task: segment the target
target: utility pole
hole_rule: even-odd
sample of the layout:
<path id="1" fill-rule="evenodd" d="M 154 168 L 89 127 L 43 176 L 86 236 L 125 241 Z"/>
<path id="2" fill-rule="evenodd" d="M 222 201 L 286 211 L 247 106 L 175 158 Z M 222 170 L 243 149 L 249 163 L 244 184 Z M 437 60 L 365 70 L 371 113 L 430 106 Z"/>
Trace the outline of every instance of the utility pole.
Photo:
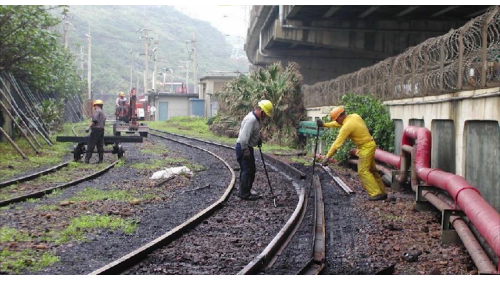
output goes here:
<path id="1" fill-rule="evenodd" d="M 186 86 L 188 89 L 189 73 L 189 67 L 190 61 L 188 60 L 189 61 L 184 61 L 186 64 L 185 71 L 186 69 Z"/>
<path id="2" fill-rule="evenodd" d="M 145 53 L 144 55 L 145 59 L 144 78 L 144 93 L 148 92 L 147 91 L 148 72 L 149 66 L 148 67 L 149 55 L 149 48 L 150 40 L 152 40 L 153 39 L 148 36 L 148 31 L 149 33 L 150 29 L 144 28 L 136 31 L 139 31 L 144 34 L 142 35 L 141 35 L 140 39 L 144 39 L 145 43 Z"/>
<path id="3" fill-rule="evenodd" d="M 197 79 L 197 50 L 196 43 L 195 34 L 193 31 L 193 41 L 192 39 L 193 47 L 193 76 L 194 93 L 198 93 L 198 89 L 197 84 L 198 86 Z"/>
<path id="4" fill-rule="evenodd" d="M 194 91 L 192 92 L 197 93 L 197 87 L 197 53 L 195 33 L 193 31 L 193 39 L 191 40 L 186 40 L 186 42 L 188 53 L 188 58 L 189 60 L 193 60 L 193 83 Z M 191 42 L 192 46 L 192 49 L 190 45 L 189 45 Z M 191 59 L 191 54 L 193 54 L 193 56 Z"/>
<path id="5" fill-rule="evenodd" d="M 156 81 L 155 79 L 157 71 L 157 54 L 159 42 L 158 39 L 158 34 L 155 41 L 154 42 L 155 46 L 156 45 L 153 50 L 154 69 L 153 71 L 152 88 L 152 89 L 156 89 Z"/>
<path id="6" fill-rule="evenodd" d="M 174 77 L 173 70 L 174 69 L 170 68 L 171 74 L 171 93 L 175 92 L 173 90 L 173 79 Z"/>
<path id="7" fill-rule="evenodd" d="M 138 92 L 139 88 L 139 83 L 140 77 L 140 73 L 138 70 L 137 74 L 138 74 L 137 80 L 136 84 L 137 82 L 137 84 L 136 88 Z"/>
<path id="8" fill-rule="evenodd" d="M 88 37 L 88 53 L 87 66 L 88 72 L 87 70 L 88 88 L 88 96 L 89 100 L 92 100 L 91 85 L 91 42 L 90 27 L 90 23 L 89 25 L 89 30 L 88 34 L 86 34 L 87 39 Z"/>
<path id="9" fill-rule="evenodd" d="M 68 41 L 67 34 L 69 25 L 69 21 L 67 19 L 67 15 L 65 15 L 63 16 L 64 22 L 64 46 L 66 50 L 68 46 Z"/>
<path id="10" fill-rule="evenodd" d="M 163 77 L 163 90 L 165 93 L 165 89 L 166 77 L 166 72 L 165 71 L 162 73 Z"/>
<path id="11" fill-rule="evenodd" d="M 147 91 L 148 70 L 149 50 L 149 41 L 147 38 L 147 29 L 146 31 L 145 48 L 145 60 L 144 77 L 144 93 L 148 92 Z"/>
<path id="12" fill-rule="evenodd" d="M 80 46 L 80 57 L 81 69 L 82 73 L 81 71 L 81 75 L 80 77 L 83 82 L 84 78 L 83 80 L 84 75 L 84 60 L 83 56 L 84 56 L 83 50 L 83 46 Z"/>
<path id="13" fill-rule="evenodd" d="M 129 53 L 129 57 L 130 69 L 130 84 L 129 89 L 132 89 L 133 81 L 132 66 L 132 49 Z"/>

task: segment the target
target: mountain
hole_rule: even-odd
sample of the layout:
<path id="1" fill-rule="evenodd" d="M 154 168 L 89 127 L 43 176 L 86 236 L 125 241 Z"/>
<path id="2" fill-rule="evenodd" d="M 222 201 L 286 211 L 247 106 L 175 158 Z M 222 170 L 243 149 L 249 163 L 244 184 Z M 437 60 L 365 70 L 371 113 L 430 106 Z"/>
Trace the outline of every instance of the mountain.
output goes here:
<path id="1" fill-rule="evenodd" d="M 66 19 L 69 24 L 61 23 L 61 33 L 64 34 L 65 25 L 68 46 L 77 58 L 78 68 L 82 69 L 83 78 L 87 79 L 87 60 L 88 40 L 86 36 L 90 27 L 91 45 L 91 70 L 93 93 L 117 95 L 121 91 L 127 93 L 130 88 L 130 81 L 132 75 L 132 87 L 140 86 L 138 93 L 142 93 L 144 89 L 144 79 L 143 72 L 145 65 L 144 56 L 148 44 L 148 52 L 150 58 L 148 62 L 149 78 L 147 89 L 151 89 L 151 82 L 155 56 L 157 64 L 157 73 L 162 72 L 162 68 L 173 68 L 174 82 L 186 82 L 186 61 L 190 60 L 189 84 L 191 92 L 193 88 L 193 43 L 185 42 L 195 40 L 198 66 L 197 71 L 197 80 L 213 71 L 231 71 L 248 72 L 248 61 L 244 59 L 236 60 L 231 59 L 232 47 L 223 34 L 207 22 L 191 18 L 176 10 L 172 6 L 86 5 L 70 5 Z M 155 82 L 163 82 L 164 75 L 156 75 Z M 166 82 L 170 82 L 170 72 L 166 73 Z M 145 37 L 150 39 L 147 45 Z"/>

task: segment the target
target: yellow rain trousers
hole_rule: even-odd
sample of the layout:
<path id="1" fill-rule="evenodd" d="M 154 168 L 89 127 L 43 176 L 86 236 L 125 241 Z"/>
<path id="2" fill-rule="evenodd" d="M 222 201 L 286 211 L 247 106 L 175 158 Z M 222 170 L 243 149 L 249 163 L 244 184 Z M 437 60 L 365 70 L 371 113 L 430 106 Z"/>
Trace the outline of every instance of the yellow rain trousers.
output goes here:
<path id="1" fill-rule="evenodd" d="M 375 151 L 377 147 L 375 141 L 371 141 L 358 147 L 357 157 L 359 158 L 358 163 L 358 174 L 362 182 L 363 187 L 371 198 L 378 195 L 386 193 L 385 187 L 377 169 L 375 163 Z"/>
<path id="2" fill-rule="evenodd" d="M 359 159 L 358 166 L 358 174 L 362 182 L 363 187 L 371 198 L 372 197 L 386 193 L 384 185 L 375 164 L 375 151 L 377 147 L 375 142 L 370 134 L 368 129 L 362 118 L 357 114 L 348 114 L 342 125 L 334 121 L 324 124 L 324 127 L 335 128 L 340 128 L 337 138 L 329 150 L 326 156 L 328 158 L 332 157 L 335 153 L 349 137 L 357 147 L 358 151 L 357 155 Z"/>

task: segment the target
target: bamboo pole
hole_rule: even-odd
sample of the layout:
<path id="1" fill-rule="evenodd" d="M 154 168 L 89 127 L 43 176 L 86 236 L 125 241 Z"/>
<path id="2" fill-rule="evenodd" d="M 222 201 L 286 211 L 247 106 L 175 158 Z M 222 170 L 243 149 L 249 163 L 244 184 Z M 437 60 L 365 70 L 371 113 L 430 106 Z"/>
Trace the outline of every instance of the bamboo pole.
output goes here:
<path id="1" fill-rule="evenodd" d="M 39 129 L 38 126 L 34 126 L 35 129 L 49 145 L 53 145 L 52 144 L 46 137 Z M 17 113 L 19 115 L 23 116 L 26 120 L 26 122 L 29 122 L 30 120 L 24 113 L 24 112 L 19 109 Z M 12 103 L 9 102 L 9 104 L 14 110 L 14 111 L 18 110 L 15 108 L 18 107 L 16 103 L 16 107 L 12 106 Z M 7 100 L 6 96 L 2 90 L 0 88 L 0 92 L 4 97 Z M 4 81 L 1 79 L 0 79 L 0 80 Z"/>
<path id="2" fill-rule="evenodd" d="M 41 131 L 43 133 L 48 144 L 52 146 L 52 144 L 50 140 L 50 136 L 48 128 L 39 120 L 40 116 L 36 114 L 33 110 L 36 110 L 36 108 L 26 100 L 26 98 L 23 93 L 14 77 L 11 75 L 9 75 L 9 79 L 11 80 L 11 84 L 15 87 L 14 88 L 17 92 L 21 100 L 24 104 L 26 108 L 27 113 L 28 113 L 35 124 L 37 124 Z M 12 99 L 13 97 L 9 90 L 9 94 L 11 95 Z"/>
<path id="3" fill-rule="evenodd" d="M 3 103 L 0 99 L 0 105 L 7 113 L 16 126 L 18 126 L 22 134 L 26 139 L 37 155 L 39 152 L 37 149 L 28 137 L 26 133 L 24 132 L 19 124 L 15 119 L 11 113 Z"/>
<path id="4" fill-rule="evenodd" d="M 28 125 L 27 125 L 22 117 L 12 105 L 8 99 L 6 97 L 1 89 L 0 88 L 0 93 L 8 103 L 8 105 L 12 108 L 14 112 L 17 116 L 22 124 L 26 127 L 28 132 L 32 137 L 35 141 L 39 147 L 43 147 L 42 146 L 38 141 L 32 131 L 30 130 Z"/>
<path id="5" fill-rule="evenodd" d="M 4 128 L 0 127 L 0 133 L 2 133 L 11 144 L 18 152 L 23 158 L 24 160 L 28 160 L 27 156 L 22 152 L 22 151 L 15 143 L 10 137 L 3 129 Z"/>

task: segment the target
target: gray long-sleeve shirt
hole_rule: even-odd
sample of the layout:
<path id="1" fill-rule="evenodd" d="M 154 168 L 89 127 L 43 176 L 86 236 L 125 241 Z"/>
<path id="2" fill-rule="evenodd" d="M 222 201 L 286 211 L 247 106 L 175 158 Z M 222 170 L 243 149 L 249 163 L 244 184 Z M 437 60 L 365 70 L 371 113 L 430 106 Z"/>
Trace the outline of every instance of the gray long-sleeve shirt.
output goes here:
<path id="1" fill-rule="evenodd" d="M 252 111 L 244 117 L 243 121 L 242 121 L 238 136 L 237 143 L 240 143 L 242 149 L 246 149 L 250 146 L 251 147 L 257 146 L 260 139 L 260 123 L 259 121 Z"/>
<path id="2" fill-rule="evenodd" d="M 93 127 L 96 128 L 100 128 L 104 129 L 106 118 L 105 114 L 104 113 L 99 107 L 96 107 L 96 111 L 95 109 L 93 113 L 92 122 L 94 123 Z"/>

